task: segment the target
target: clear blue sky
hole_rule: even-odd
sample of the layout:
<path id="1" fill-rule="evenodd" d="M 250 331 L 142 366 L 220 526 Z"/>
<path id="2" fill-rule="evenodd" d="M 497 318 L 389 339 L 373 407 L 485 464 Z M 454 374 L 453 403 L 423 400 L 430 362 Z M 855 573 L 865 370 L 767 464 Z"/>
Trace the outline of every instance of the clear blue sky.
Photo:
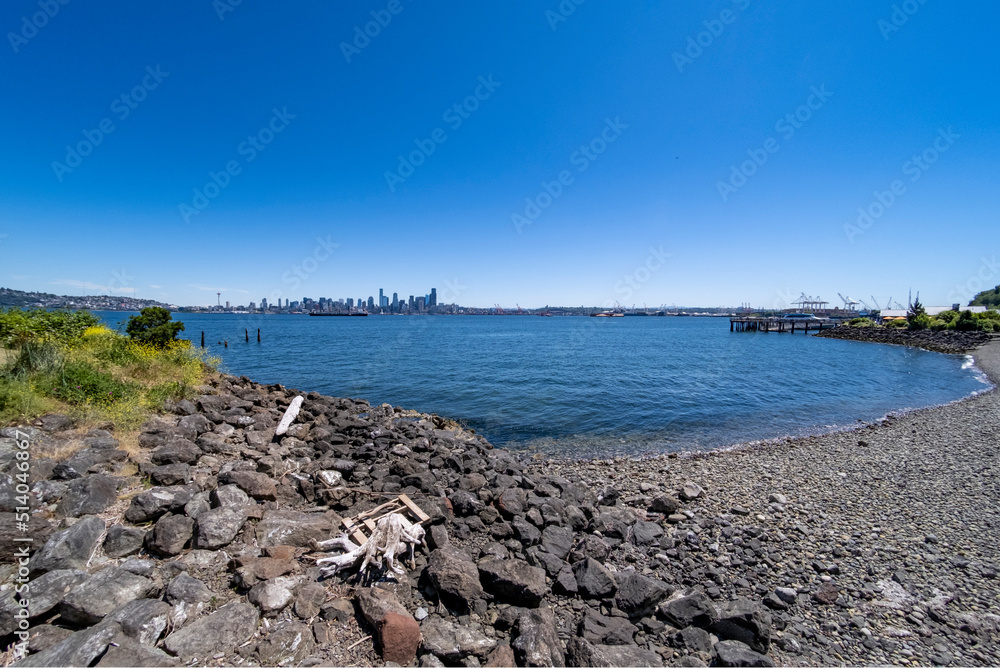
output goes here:
<path id="1" fill-rule="evenodd" d="M 406 0 L 346 3 L 207 0 L 172 2 L 9 0 L 0 11 L 1 44 L 0 286 L 72 294 L 114 291 L 181 304 L 214 304 L 217 290 L 234 303 L 282 298 L 423 294 L 435 286 L 443 300 L 475 305 L 603 304 L 772 305 L 806 294 L 904 300 L 910 287 L 931 304 L 970 298 L 970 288 L 1000 284 L 1000 121 L 998 7 L 994 2 L 906 2 L 856 0 L 834 3 L 731 1 L 562 2 L 515 3 Z M 859 206 L 876 215 L 858 224 Z"/>

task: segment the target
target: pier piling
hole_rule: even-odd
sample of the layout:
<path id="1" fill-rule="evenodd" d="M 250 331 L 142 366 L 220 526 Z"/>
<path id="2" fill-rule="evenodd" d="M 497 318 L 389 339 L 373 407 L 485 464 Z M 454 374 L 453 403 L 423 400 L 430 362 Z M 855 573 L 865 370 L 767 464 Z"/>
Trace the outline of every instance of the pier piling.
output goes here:
<path id="1" fill-rule="evenodd" d="M 205 335 L 203 330 L 201 333 L 201 348 L 205 348 Z"/>
<path id="2" fill-rule="evenodd" d="M 261 337 L 260 330 L 258 327 L 257 332 L 257 342 L 260 343 L 261 341 Z"/>

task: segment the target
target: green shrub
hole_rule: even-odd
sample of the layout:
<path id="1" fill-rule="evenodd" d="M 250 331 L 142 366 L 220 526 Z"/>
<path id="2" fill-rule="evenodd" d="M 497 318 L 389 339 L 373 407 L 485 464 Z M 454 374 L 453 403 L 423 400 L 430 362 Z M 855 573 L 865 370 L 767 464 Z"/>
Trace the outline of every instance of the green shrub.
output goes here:
<path id="1" fill-rule="evenodd" d="M 63 367 L 63 356 L 58 345 L 50 341 L 26 340 L 21 343 L 16 356 L 5 371 L 5 375 L 17 379 L 25 379 L 35 374 L 46 375 L 52 375 L 58 373 Z"/>
<path id="2" fill-rule="evenodd" d="M 75 405 L 86 404 L 107 405 L 125 398 L 133 388 L 128 384 L 116 379 L 109 373 L 99 370 L 87 362 L 77 361 L 67 361 L 61 372 L 47 376 L 39 382 L 40 387 L 49 395 Z"/>
<path id="3" fill-rule="evenodd" d="M 959 312 L 954 310 L 950 310 L 939 313 L 935 318 L 949 324 L 955 321 L 959 316 Z"/>
<path id="4" fill-rule="evenodd" d="M 141 310 L 140 316 L 131 316 L 126 326 L 126 331 L 130 338 L 141 343 L 149 344 L 159 348 L 165 348 L 175 341 L 178 333 L 185 329 L 182 322 L 172 322 L 172 316 L 169 310 L 159 307 L 148 307 Z"/>
<path id="5" fill-rule="evenodd" d="M 1000 331 L 1000 324 L 996 321 L 985 319 L 980 320 L 978 324 L 981 331 L 989 333 L 997 331 Z"/>
<path id="6" fill-rule="evenodd" d="M 937 318 L 932 318 L 930 321 L 930 329 L 935 332 L 948 330 L 951 326 L 949 322 L 941 320 Z"/>
<path id="7" fill-rule="evenodd" d="M 919 331 L 928 329 L 930 327 L 931 321 L 930 317 L 925 314 L 927 313 L 920 313 L 910 318 L 908 316 L 907 325 L 909 330 L 914 331 Z"/>
<path id="8" fill-rule="evenodd" d="M 904 328 L 908 326 L 907 320 L 903 319 L 898 319 L 896 320 L 890 320 L 885 322 L 885 327 L 898 328 Z"/>
<path id="9" fill-rule="evenodd" d="M 976 316 L 969 309 L 961 312 L 958 318 L 955 322 L 955 329 L 958 331 L 975 331 L 979 328 Z"/>
<path id="10" fill-rule="evenodd" d="M 848 324 L 852 327 L 872 327 L 875 323 L 871 319 L 864 317 L 858 317 L 850 320 Z"/>
<path id="11" fill-rule="evenodd" d="M 14 308 L 10 309 L 0 309 L 0 346 L 15 347 L 28 340 L 53 340 L 61 342 L 67 342 L 79 336 L 89 327 L 95 326 L 100 320 L 96 316 L 85 310 L 73 311 L 49 311 L 42 309 L 25 310 Z"/>
<path id="12" fill-rule="evenodd" d="M 988 310 L 984 312 L 977 315 L 980 321 L 986 320 L 990 320 L 996 322 L 1000 322 L 1000 311 L 994 310 Z"/>

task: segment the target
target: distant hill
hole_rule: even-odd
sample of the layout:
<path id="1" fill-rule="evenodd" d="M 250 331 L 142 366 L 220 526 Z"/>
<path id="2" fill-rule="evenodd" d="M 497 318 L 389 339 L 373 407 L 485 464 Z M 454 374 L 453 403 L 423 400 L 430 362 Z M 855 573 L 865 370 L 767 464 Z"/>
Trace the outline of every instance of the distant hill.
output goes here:
<path id="1" fill-rule="evenodd" d="M 996 308 L 1000 307 L 1000 286 L 996 286 L 995 288 L 981 292 L 970 302 L 969 306 L 985 306 L 991 308 Z"/>
<path id="2" fill-rule="evenodd" d="M 118 310 L 137 311 L 148 306 L 158 306 L 166 308 L 172 308 L 171 306 L 154 300 L 138 299 L 132 297 L 108 295 L 90 296 L 63 296 L 41 292 L 28 292 L 0 287 L 0 307 L 37 308 L 61 308 L 99 310 Z"/>

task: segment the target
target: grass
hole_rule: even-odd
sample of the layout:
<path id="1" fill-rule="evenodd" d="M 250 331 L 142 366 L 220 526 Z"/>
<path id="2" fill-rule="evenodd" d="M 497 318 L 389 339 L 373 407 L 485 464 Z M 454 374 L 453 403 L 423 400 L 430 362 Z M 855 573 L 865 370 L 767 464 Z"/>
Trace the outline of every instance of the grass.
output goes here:
<path id="1" fill-rule="evenodd" d="M 0 424 L 22 423 L 49 412 L 65 413 L 85 425 L 111 423 L 124 448 L 138 450 L 136 431 L 152 414 L 161 411 L 167 401 L 193 397 L 195 386 L 204 383 L 215 371 L 218 360 L 208 357 L 185 341 L 175 341 L 164 347 L 143 344 L 96 324 L 96 319 L 77 314 L 55 318 L 45 311 L 0 311 L 0 331 L 6 334 L 0 362 Z"/>

